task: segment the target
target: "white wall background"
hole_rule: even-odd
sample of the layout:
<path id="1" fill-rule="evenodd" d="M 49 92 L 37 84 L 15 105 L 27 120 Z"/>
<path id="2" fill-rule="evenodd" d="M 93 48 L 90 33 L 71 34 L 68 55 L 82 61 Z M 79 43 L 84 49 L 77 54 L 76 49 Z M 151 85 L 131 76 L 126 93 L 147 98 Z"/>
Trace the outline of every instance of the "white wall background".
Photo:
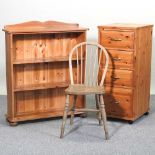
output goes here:
<path id="1" fill-rule="evenodd" d="M 5 25 L 9 24 L 13 24 L 27 21 L 32 20 L 41 20 L 39 21 L 53 20 L 67 22 L 76 22 L 85 27 L 91 28 L 90 29 L 87 36 L 88 40 L 97 40 L 97 26 L 110 23 L 122 22 L 133 23 L 142 23 L 155 24 L 155 6 L 152 0 L 142 0 L 144 1 L 136 0 L 127 0 L 129 1 L 121 0 L 79 0 L 21 0 L 0 0 L 0 28 L 2 29 Z M 5 49 L 4 32 L 0 31 L 0 94 L 6 94 L 6 85 L 5 64 Z M 152 66 L 151 87 L 151 94 L 155 94 L 155 35 L 155 31 L 153 34 L 153 41 L 152 62 Z"/>

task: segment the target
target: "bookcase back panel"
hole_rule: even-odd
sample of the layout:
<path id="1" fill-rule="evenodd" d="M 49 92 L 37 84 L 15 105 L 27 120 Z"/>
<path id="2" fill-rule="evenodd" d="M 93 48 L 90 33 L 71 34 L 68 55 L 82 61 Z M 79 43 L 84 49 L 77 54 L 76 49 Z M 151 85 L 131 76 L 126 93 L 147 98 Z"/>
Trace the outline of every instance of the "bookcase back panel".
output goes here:
<path id="1" fill-rule="evenodd" d="M 66 57 L 68 56 L 70 51 L 74 46 L 82 41 L 84 36 L 82 32 L 78 32 L 80 33 L 68 33 L 42 34 L 19 34 L 14 36 L 14 48 L 13 52 L 14 56 L 14 60 L 23 60 L 48 58 L 61 57 Z"/>
<path id="2" fill-rule="evenodd" d="M 66 88 L 59 88 L 55 89 L 40 90 L 21 92 L 17 92 L 15 96 L 15 103 L 16 115 L 20 115 L 33 114 L 40 112 L 48 112 L 57 111 L 61 111 L 64 109 L 65 101 L 65 94 L 64 89 Z M 82 107 L 84 103 L 84 97 L 80 96 L 77 101 L 77 105 L 78 107 Z M 70 101 L 71 104 L 73 100 L 73 97 L 71 97 L 70 99 L 71 103 Z"/>
<path id="3" fill-rule="evenodd" d="M 14 87 L 16 88 L 20 88 L 30 86 L 36 86 L 40 84 L 49 84 L 64 83 L 69 84 L 70 80 L 69 73 L 68 62 L 64 62 L 58 63 L 60 62 L 56 62 L 54 63 L 44 63 L 32 64 L 28 64 L 16 65 L 14 69 Z M 73 62 L 73 66 L 74 78 L 76 82 L 77 71 L 76 67 Z"/>

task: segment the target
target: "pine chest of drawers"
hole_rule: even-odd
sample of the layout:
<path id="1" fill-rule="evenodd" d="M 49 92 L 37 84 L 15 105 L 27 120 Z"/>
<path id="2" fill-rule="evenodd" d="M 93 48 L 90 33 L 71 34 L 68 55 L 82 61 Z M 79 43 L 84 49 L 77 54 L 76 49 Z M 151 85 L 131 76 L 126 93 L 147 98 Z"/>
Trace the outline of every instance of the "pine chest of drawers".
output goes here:
<path id="1" fill-rule="evenodd" d="M 99 34 L 99 43 L 105 47 L 108 51 L 110 60 L 109 64 L 109 68 L 106 76 L 105 85 L 106 94 L 105 97 L 105 102 L 106 110 L 108 117 L 118 118 L 126 120 L 132 122 L 141 116 L 146 113 L 147 114 L 149 110 L 150 88 L 151 59 L 152 41 L 152 25 L 127 24 L 110 24 L 112 25 L 98 26 Z M 102 58 L 102 64 L 100 68 L 100 73 L 102 72 L 104 64 L 104 58 Z"/>

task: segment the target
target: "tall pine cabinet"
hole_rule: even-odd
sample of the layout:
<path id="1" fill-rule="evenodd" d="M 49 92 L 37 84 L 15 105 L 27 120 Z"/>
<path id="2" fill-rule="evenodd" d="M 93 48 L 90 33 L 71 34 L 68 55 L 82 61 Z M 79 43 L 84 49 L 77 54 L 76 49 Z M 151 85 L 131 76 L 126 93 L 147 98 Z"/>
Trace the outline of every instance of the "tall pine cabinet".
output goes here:
<path id="1" fill-rule="evenodd" d="M 149 110 L 150 94 L 150 86 L 151 64 L 152 42 L 152 25 L 138 24 L 117 24 L 112 24 L 100 26 L 98 27 L 99 33 L 99 43 L 104 46 L 105 46 L 108 51 L 110 60 L 109 67 L 106 77 L 105 82 L 105 89 L 106 93 L 105 98 L 105 106 L 108 117 L 118 118 L 122 119 L 127 120 L 131 123 L 144 114 L 148 114 Z M 101 65 L 100 74 L 104 68 Z M 104 56 L 102 59 L 102 63 L 104 66 Z"/>

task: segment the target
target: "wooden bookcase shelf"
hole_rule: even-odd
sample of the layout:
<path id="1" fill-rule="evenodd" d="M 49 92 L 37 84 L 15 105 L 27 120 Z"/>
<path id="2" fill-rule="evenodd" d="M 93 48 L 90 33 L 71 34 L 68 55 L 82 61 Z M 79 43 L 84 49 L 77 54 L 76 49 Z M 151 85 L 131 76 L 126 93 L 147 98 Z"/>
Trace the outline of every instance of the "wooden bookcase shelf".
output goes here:
<path id="1" fill-rule="evenodd" d="M 64 56 L 66 57 L 62 57 L 48 58 L 37 59 L 33 59 L 19 60 L 15 60 L 14 59 L 13 64 L 30 64 L 39 63 L 54 62 L 62 62 L 67 61 L 68 62 L 69 61 L 69 57 L 67 56 L 68 57 Z M 76 57 L 73 57 L 72 61 L 76 61 L 77 59 Z M 80 59 L 81 58 L 78 59 L 79 61 Z"/>
<path id="2" fill-rule="evenodd" d="M 68 63 L 69 59 L 69 53 L 72 48 L 78 43 L 86 41 L 86 32 L 88 29 L 79 27 L 79 24 L 71 24 L 52 21 L 43 22 L 34 21 L 13 25 L 6 25 L 3 30 L 5 31 L 6 41 L 6 55 L 7 89 L 7 97 L 8 103 L 7 119 L 11 125 L 17 124 L 17 122 L 21 121 L 58 116 L 62 116 L 65 102 L 65 94 L 64 89 L 68 86 L 70 82 L 69 75 L 69 67 Z M 85 99 L 82 97 L 80 97 L 77 102 L 77 107 L 83 107 L 85 103 Z M 74 73 L 76 76 L 77 67 L 73 65 Z M 73 57 L 73 61 L 77 61 L 77 57 Z"/>
<path id="3" fill-rule="evenodd" d="M 14 92 L 24 91 L 35 90 L 45 89 L 56 88 L 64 88 L 69 86 L 69 82 L 56 82 L 58 83 L 54 82 L 56 83 L 44 83 L 36 84 L 28 85 L 17 87 L 14 89 Z"/>

